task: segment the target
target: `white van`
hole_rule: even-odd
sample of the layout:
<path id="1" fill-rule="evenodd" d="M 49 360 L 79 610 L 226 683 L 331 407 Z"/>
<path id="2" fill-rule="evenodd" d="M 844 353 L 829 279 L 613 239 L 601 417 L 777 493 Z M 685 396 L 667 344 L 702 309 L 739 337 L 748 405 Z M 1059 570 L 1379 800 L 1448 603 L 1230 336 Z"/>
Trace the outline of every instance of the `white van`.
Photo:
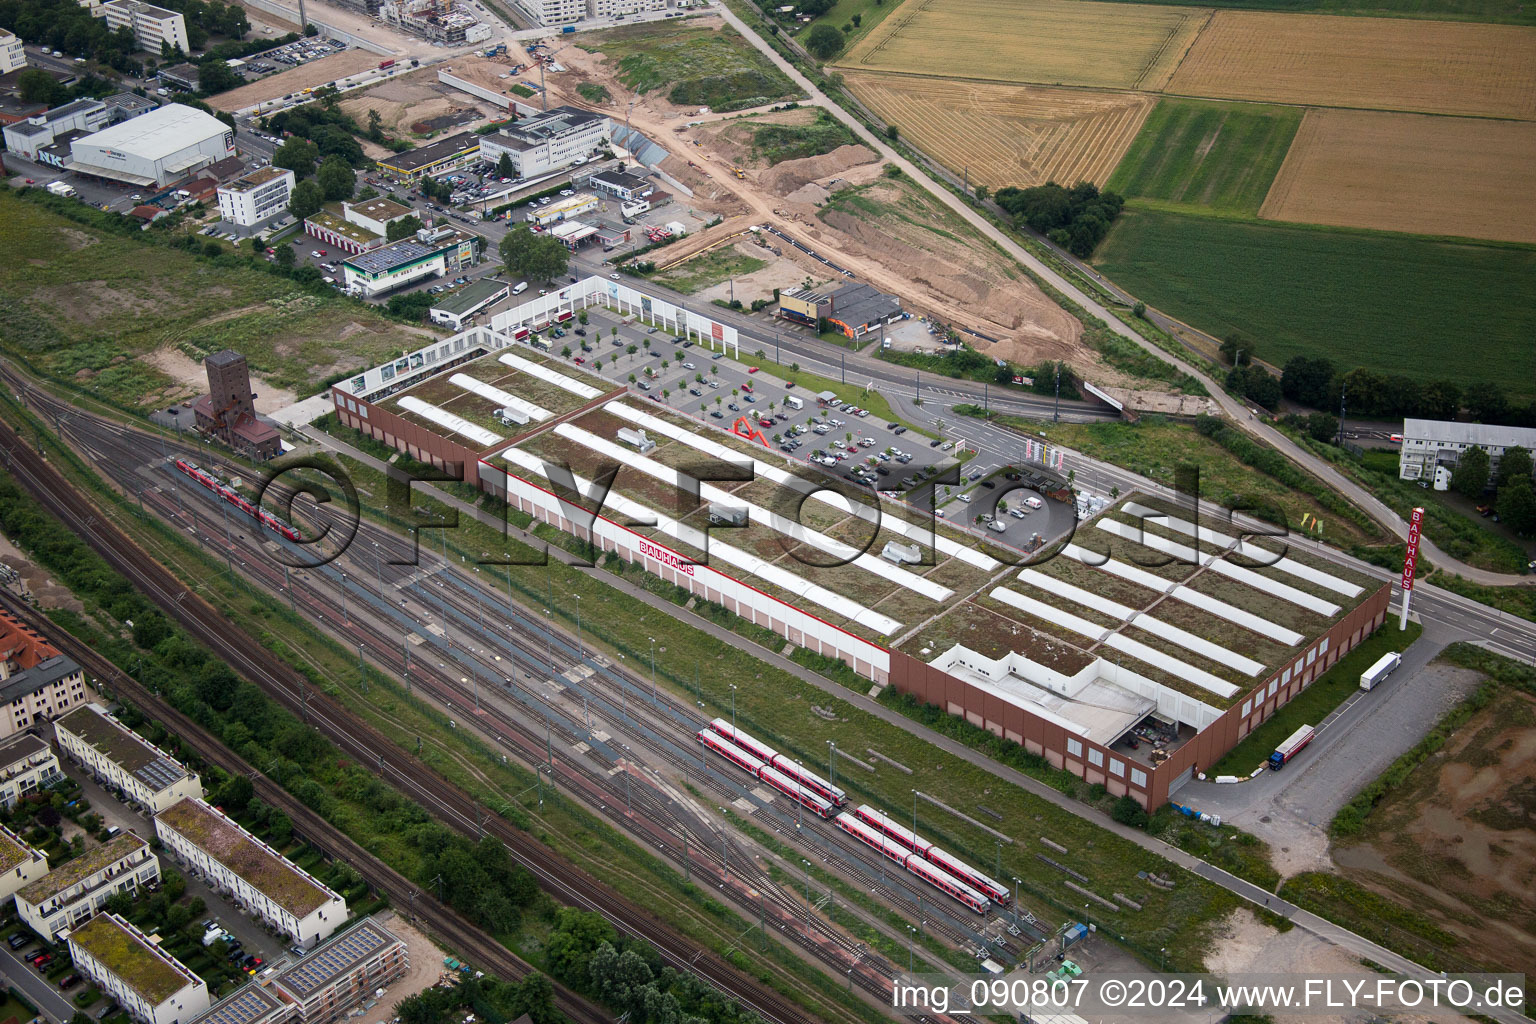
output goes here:
<path id="1" fill-rule="evenodd" d="M 514 286 L 511 290 L 511 294 L 515 295 L 520 294 L 528 288 L 528 282 L 523 281 Z"/>
<path id="2" fill-rule="evenodd" d="M 1023 503 L 1031 509 L 1037 510 L 1043 507 L 1043 503 L 1040 498 L 1031 496 L 1023 498 Z"/>
<path id="3" fill-rule="evenodd" d="M 992 530 L 999 533 L 1005 532 L 1006 528 L 1005 521 L 995 518 L 987 523 L 987 527 Z"/>
<path id="4" fill-rule="evenodd" d="M 786 396 L 782 403 L 787 407 L 797 410 L 803 409 L 804 405 L 803 400 L 795 396 Z"/>

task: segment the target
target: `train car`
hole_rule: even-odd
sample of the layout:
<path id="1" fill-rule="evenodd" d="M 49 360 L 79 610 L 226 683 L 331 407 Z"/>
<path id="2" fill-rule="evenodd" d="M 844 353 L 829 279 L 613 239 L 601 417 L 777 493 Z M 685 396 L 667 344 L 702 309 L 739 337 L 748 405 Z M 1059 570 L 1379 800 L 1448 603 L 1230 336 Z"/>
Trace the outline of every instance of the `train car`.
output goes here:
<path id="1" fill-rule="evenodd" d="M 914 855 L 908 850 L 895 843 L 847 812 L 842 812 L 834 820 L 835 824 L 843 830 L 887 858 L 904 867 L 908 858 Z"/>
<path id="2" fill-rule="evenodd" d="M 860 805 L 855 812 L 859 819 L 909 849 L 925 856 L 932 844 L 896 822 L 889 815 L 868 805 Z"/>
<path id="3" fill-rule="evenodd" d="M 708 730 L 702 730 L 696 735 L 704 746 L 725 757 L 750 774 L 760 777 L 760 773 L 766 765 L 764 761 L 726 739 Z"/>
<path id="4" fill-rule="evenodd" d="M 972 887 L 931 862 L 916 856 L 910 856 L 906 862 L 906 869 L 979 914 L 985 914 L 991 909 L 991 901 L 984 895 Z"/>
<path id="5" fill-rule="evenodd" d="M 762 780 L 822 818 L 831 818 L 836 812 L 836 805 L 809 789 L 771 765 L 765 763 L 758 773 Z"/>
<path id="6" fill-rule="evenodd" d="M 710 729 L 794 778 L 802 785 L 839 806 L 846 804 L 847 796 L 843 790 L 752 736 L 734 727 L 727 721 L 717 718 L 710 723 Z"/>
<path id="7" fill-rule="evenodd" d="M 733 727 L 730 722 L 717 718 L 710 723 L 709 729 L 726 738 L 738 746 L 765 761 L 771 761 L 779 755 L 775 750 L 746 733 Z"/>
<path id="8" fill-rule="evenodd" d="M 779 754 L 771 761 L 776 767 L 795 778 L 803 785 L 838 806 L 846 804 L 847 796 L 845 792 L 828 781 L 783 754 Z"/>
<path id="9" fill-rule="evenodd" d="M 255 505 L 209 472 L 179 457 L 173 463 L 177 469 L 211 491 L 222 500 L 255 519 L 262 525 L 290 541 L 298 541 L 301 537 L 295 528 Z"/>
<path id="10" fill-rule="evenodd" d="M 1011 892 L 1003 885 L 935 846 L 930 846 L 924 855 L 927 860 L 937 865 L 982 893 L 1000 905 L 1007 905 L 1011 899 Z"/>

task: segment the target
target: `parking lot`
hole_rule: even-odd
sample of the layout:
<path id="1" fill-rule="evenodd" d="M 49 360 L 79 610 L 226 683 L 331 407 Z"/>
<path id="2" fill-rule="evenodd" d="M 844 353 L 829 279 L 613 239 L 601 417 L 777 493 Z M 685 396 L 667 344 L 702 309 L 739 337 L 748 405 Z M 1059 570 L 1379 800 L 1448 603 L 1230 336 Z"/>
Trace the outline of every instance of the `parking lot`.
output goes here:
<path id="1" fill-rule="evenodd" d="M 300 40 L 246 57 L 243 66 L 232 69 L 247 83 L 257 81 L 272 73 L 298 67 L 348 49 L 344 42 L 316 37 Z"/>

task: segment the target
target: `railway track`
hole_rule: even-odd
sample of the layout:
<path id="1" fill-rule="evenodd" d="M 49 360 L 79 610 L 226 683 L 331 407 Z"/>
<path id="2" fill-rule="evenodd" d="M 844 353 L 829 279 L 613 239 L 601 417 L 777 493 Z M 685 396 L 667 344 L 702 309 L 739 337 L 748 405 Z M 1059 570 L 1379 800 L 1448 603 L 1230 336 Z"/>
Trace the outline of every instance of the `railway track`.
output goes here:
<path id="1" fill-rule="evenodd" d="M 458 831 L 477 838 L 483 829 L 498 836 L 556 898 L 571 905 L 599 912 L 620 928 L 647 939 L 673 967 L 694 972 L 769 1021 L 792 1024 L 811 1020 L 787 999 L 730 966 L 711 951 L 698 949 L 654 917 L 499 818 L 483 819 L 476 804 L 453 785 L 409 759 L 397 746 L 322 694 L 311 695 L 302 676 L 270 654 L 242 630 L 230 630 L 224 616 L 205 603 L 112 524 L 89 513 L 89 504 L 6 424 L 0 423 L 0 445 L 8 449 L 8 464 L 13 476 L 55 516 L 85 539 L 119 573 L 225 661 L 285 707 L 304 718 L 343 751 L 372 765 Z"/>

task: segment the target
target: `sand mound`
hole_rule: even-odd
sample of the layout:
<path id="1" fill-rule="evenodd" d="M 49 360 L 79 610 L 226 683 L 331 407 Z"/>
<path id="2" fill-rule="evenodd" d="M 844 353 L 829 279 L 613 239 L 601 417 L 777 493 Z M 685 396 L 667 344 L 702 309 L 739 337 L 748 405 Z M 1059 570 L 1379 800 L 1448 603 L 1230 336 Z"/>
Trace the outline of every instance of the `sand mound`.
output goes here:
<path id="1" fill-rule="evenodd" d="M 848 170 L 854 167 L 872 162 L 877 158 L 875 153 L 861 145 L 849 144 L 822 155 L 781 162 L 761 174 L 760 182 L 763 188 L 779 196 L 787 196 L 807 184 Z"/>

